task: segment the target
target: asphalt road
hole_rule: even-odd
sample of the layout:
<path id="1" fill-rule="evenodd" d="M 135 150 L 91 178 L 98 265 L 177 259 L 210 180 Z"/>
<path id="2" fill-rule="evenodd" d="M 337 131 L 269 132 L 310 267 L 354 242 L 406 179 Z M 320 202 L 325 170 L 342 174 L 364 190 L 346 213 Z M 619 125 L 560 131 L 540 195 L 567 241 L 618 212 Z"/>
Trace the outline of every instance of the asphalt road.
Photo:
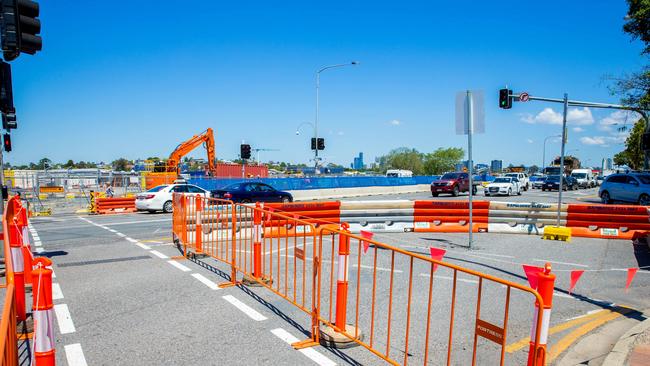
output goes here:
<path id="1" fill-rule="evenodd" d="M 556 203 L 558 199 L 558 192 L 542 191 L 537 189 L 522 192 L 522 195 L 504 196 L 484 196 L 483 192 L 479 190 L 473 198 L 478 200 L 501 201 L 524 202 L 535 202 Z M 418 193 L 390 194 L 391 195 L 377 195 L 361 197 L 342 198 L 341 200 L 384 200 L 395 199 L 418 200 L 468 200 L 468 194 L 464 193 L 456 197 L 449 195 L 441 195 L 433 198 L 430 192 L 420 192 Z M 598 194 L 598 188 L 592 188 L 590 189 L 583 189 L 563 192 L 563 203 L 601 203 Z"/>
<path id="2" fill-rule="evenodd" d="M 162 214 L 130 214 L 109 216 L 74 216 L 33 218 L 32 223 L 43 244 L 44 253 L 53 259 L 60 296 L 55 296 L 55 304 L 60 309 L 68 308 L 73 327 L 57 315 L 57 363 L 62 364 L 81 349 L 88 364 L 130 365 L 241 364 L 385 364 L 362 347 L 338 351 L 316 346 L 310 351 L 296 351 L 285 342 L 287 332 L 297 339 L 304 339 L 310 322 L 307 315 L 266 288 L 234 288 L 216 289 L 215 284 L 224 281 L 231 268 L 211 258 L 194 261 L 168 261 L 179 252 L 171 244 L 171 216 Z M 550 261 L 557 278 L 551 326 L 559 329 L 549 337 L 549 345 L 563 342 L 571 328 L 561 328 L 573 319 L 621 304 L 636 309 L 650 309 L 650 271 L 639 270 L 629 291 L 625 293 L 626 268 L 650 265 L 649 247 L 627 241 L 574 238 L 571 243 L 544 241 L 536 236 L 490 234 L 475 234 L 474 249 L 468 251 L 465 234 L 436 234 L 402 233 L 375 235 L 375 239 L 408 251 L 427 255 L 430 246 L 446 249 L 445 261 L 522 284 L 527 283 L 521 268 L 523 263 L 539 265 Z M 391 267 L 394 287 L 391 309 L 393 334 L 389 353 L 402 361 L 404 355 L 404 329 L 410 263 L 404 255 L 391 258 L 390 251 L 377 251 L 377 285 L 375 345 L 386 349 L 386 330 Z M 452 364 L 468 364 L 471 359 L 471 347 L 476 307 L 477 279 L 461 273 L 457 288 Z M 429 364 L 445 364 L 453 272 L 441 266 L 435 273 Z M 525 337 L 529 335 L 533 309 L 530 295 L 512 293 L 507 342 L 513 351 L 506 356 L 507 364 L 521 364 L 526 357 Z M 422 364 L 423 334 L 430 268 L 417 264 L 413 265 L 413 296 L 411 318 L 412 330 L 408 361 Z M 375 249 L 359 257 L 358 244 L 353 244 L 350 259 L 350 297 L 354 296 L 360 282 L 360 323 L 365 330 L 372 311 L 368 284 L 373 279 L 371 268 Z M 505 288 L 485 284 L 481 318 L 501 325 Z M 337 260 L 332 258 L 331 242 L 325 239 L 323 249 L 321 312 L 326 318 L 329 314 L 330 275 Z M 489 341 L 480 340 L 478 364 L 491 364 L 498 351 Z M 570 270 L 586 270 L 572 295 L 568 295 Z M 286 275 L 291 278 L 292 250 L 284 250 L 278 263 L 287 263 Z M 294 287 L 290 281 L 281 280 L 282 270 L 274 283 L 290 294 Z M 356 311 L 348 307 L 348 323 L 355 321 Z M 277 241 L 268 240 L 264 245 L 278 245 Z M 304 245 L 314 247 L 308 240 Z"/>

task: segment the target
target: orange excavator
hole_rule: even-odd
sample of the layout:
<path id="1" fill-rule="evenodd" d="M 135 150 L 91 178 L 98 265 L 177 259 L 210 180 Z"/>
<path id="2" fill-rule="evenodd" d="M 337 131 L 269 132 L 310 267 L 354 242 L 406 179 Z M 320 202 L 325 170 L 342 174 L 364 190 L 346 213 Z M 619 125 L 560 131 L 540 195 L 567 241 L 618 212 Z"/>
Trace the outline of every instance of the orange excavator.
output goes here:
<path id="1" fill-rule="evenodd" d="M 211 128 L 207 128 L 205 131 L 198 135 L 196 135 L 184 142 L 178 145 L 168 158 L 165 168 L 165 172 L 175 172 L 178 176 L 180 173 L 180 164 L 182 157 L 183 157 L 200 145 L 203 144 L 207 152 L 208 168 L 208 175 L 212 176 L 216 176 L 215 151 L 215 145 L 213 131 Z"/>

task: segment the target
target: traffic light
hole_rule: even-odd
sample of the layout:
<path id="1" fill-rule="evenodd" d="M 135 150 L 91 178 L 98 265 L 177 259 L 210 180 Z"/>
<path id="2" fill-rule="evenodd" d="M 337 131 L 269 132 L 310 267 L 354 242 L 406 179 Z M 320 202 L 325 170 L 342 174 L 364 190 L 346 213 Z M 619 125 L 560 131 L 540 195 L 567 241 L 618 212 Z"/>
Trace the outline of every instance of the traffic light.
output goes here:
<path id="1" fill-rule="evenodd" d="M 22 53 L 34 54 L 42 49 L 42 39 L 39 35 L 41 28 L 40 20 L 38 19 L 39 13 L 39 4 L 30 0 L 0 0 L 0 32 L 2 49 L 4 54 L 4 60 L 9 61 L 14 60 Z"/>
<path id="2" fill-rule="evenodd" d="M 17 127 L 16 117 L 15 113 L 2 113 L 2 128 L 8 131 L 12 129 L 16 129 Z"/>
<path id="3" fill-rule="evenodd" d="M 318 138 L 317 141 L 317 149 L 319 150 L 323 150 L 325 149 L 324 138 Z"/>
<path id="4" fill-rule="evenodd" d="M 508 89 L 500 89 L 499 94 L 499 107 L 503 109 L 508 109 L 512 108 L 512 100 L 511 93 L 512 95 L 512 90 Z"/>
<path id="5" fill-rule="evenodd" d="M 5 62 L 0 61 L 0 111 L 4 113 L 15 113 L 13 101 L 12 83 L 11 72 L 11 65 Z"/>
<path id="6" fill-rule="evenodd" d="M 241 144 L 240 149 L 240 153 L 241 159 L 248 160 L 246 159 L 250 159 L 251 155 L 251 146 L 248 144 Z"/>
<path id="7" fill-rule="evenodd" d="M 7 152 L 11 152 L 12 148 L 11 147 L 11 141 L 10 134 L 6 133 L 3 136 L 3 140 L 4 150 Z"/>
<path id="8" fill-rule="evenodd" d="M 311 150 L 316 150 L 317 147 L 316 138 L 311 138 Z"/>

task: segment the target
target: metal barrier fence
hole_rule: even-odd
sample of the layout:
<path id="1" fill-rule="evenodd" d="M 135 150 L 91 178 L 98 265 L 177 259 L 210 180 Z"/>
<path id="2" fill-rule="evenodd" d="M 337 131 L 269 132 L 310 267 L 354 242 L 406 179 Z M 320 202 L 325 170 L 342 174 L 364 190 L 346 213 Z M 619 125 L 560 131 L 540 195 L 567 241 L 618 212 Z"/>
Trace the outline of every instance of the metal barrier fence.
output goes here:
<path id="1" fill-rule="evenodd" d="M 335 346 L 343 342 L 354 342 L 390 364 L 468 364 L 500 364 L 544 365 L 554 276 L 547 270 L 540 278 L 547 277 L 543 298 L 538 292 L 528 287 L 490 275 L 434 259 L 426 253 L 408 251 L 350 233 L 347 224 L 316 224 L 290 213 L 278 211 L 268 207 L 236 204 L 230 201 L 174 195 L 173 234 L 182 247 L 185 255 L 207 255 L 231 266 L 231 280 L 222 287 L 239 284 L 238 273 L 242 274 L 244 283 L 264 286 L 309 316 L 311 334 L 309 339 L 294 344 L 295 349 L 321 344 Z M 532 327 L 529 353 L 521 352 L 506 355 L 505 346 L 508 335 L 518 339 L 527 337 L 530 323 Z M 513 327 L 510 321 L 514 310 L 518 319 L 527 318 L 526 327 Z"/>

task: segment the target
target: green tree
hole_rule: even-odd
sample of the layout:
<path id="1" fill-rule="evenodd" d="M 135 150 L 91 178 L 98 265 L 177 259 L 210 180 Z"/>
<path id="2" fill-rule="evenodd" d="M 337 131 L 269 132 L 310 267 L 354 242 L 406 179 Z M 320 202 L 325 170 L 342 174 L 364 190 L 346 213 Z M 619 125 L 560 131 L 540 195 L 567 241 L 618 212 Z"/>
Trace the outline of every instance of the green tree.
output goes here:
<path id="1" fill-rule="evenodd" d="M 643 168 L 644 154 L 641 148 L 641 141 L 646 125 L 645 120 L 641 119 L 636 122 L 625 142 L 626 149 L 614 155 L 614 164 L 619 165 L 626 165 L 635 170 Z"/>
<path id="2" fill-rule="evenodd" d="M 126 171 L 128 168 L 129 163 L 130 165 L 130 161 L 124 158 L 119 158 L 111 163 L 113 170 L 118 171 Z"/>
<path id="3" fill-rule="evenodd" d="M 633 39 L 640 39 L 645 45 L 642 54 L 650 54 L 650 1 L 646 0 L 627 0 L 629 8 L 625 23 L 623 28 L 625 32 L 631 35 Z"/>
<path id="4" fill-rule="evenodd" d="M 534 174 L 539 172 L 540 170 L 540 169 L 537 165 L 533 165 L 528 168 L 529 173 Z"/>
<path id="5" fill-rule="evenodd" d="M 43 170 L 51 168 L 52 164 L 51 160 L 49 158 L 43 157 L 45 158 L 40 159 L 37 165 L 36 164 L 36 169 Z"/>
<path id="6" fill-rule="evenodd" d="M 414 175 L 420 175 L 424 172 L 423 158 L 423 154 L 414 149 L 410 149 L 405 147 L 401 147 L 390 151 L 386 156 L 386 169 L 398 169 L 411 170 Z"/>
<path id="7" fill-rule="evenodd" d="M 62 166 L 65 168 L 74 168 L 75 165 L 73 160 L 71 159 L 70 159 Z"/>
<path id="8" fill-rule="evenodd" d="M 436 175 L 453 170 L 454 170 L 456 164 L 460 162 L 464 155 L 464 150 L 461 148 L 439 148 L 431 153 L 429 153 L 424 156 L 423 169 L 425 174 L 432 175 Z"/>

